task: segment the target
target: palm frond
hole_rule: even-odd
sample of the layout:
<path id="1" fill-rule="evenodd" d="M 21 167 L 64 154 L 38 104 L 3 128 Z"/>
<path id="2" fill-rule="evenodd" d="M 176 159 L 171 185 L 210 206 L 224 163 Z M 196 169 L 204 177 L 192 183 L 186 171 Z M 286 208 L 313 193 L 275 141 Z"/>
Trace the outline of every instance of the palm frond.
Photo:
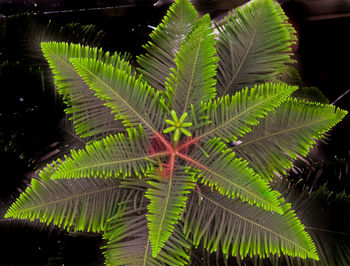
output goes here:
<path id="1" fill-rule="evenodd" d="M 230 199 L 216 192 L 212 192 L 205 187 L 201 187 L 199 192 L 193 191 L 188 201 L 183 219 L 185 235 L 197 246 L 202 242 L 206 249 L 211 252 L 216 252 L 219 248 L 227 257 L 240 255 L 242 257 L 257 255 L 260 257 L 266 257 L 273 253 L 279 255 L 284 254 L 318 260 L 315 246 L 308 233 L 305 232 L 304 227 L 296 217 L 294 211 L 290 210 L 290 204 L 283 205 L 284 215 L 264 211 L 263 209 L 248 205 L 237 199 Z"/>
<path id="2" fill-rule="evenodd" d="M 186 169 L 178 166 L 174 170 L 173 157 L 170 161 L 169 169 L 165 165 L 162 172 L 153 171 L 148 175 L 158 181 L 150 181 L 146 182 L 152 187 L 147 190 L 145 196 L 151 201 L 147 207 L 149 212 L 147 215 L 150 240 L 150 243 L 152 247 L 152 253 L 153 257 L 156 257 L 172 234 L 177 223 L 186 204 L 187 196 L 194 187 L 194 180 L 192 175 L 186 173 Z"/>
<path id="3" fill-rule="evenodd" d="M 350 197 L 344 193 L 336 194 L 325 189 L 325 185 L 310 193 L 308 187 L 300 191 L 298 183 L 291 185 L 285 182 L 274 182 L 273 187 L 281 192 L 286 199 L 291 202 L 293 208 L 315 242 L 320 260 L 319 262 L 310 259 L 306 260 L 301 260 L 298 258 L 287 256 L 278 257 L 276 256 L 270 256 L 269 259 L 274 265 L 320 265 L 324 266 L 333 265 L 348 265 L 350 262 L 350 246 L 349 237 L 350 233 L 348 225 L 350 220 L 349 212 L 343 212 L 350 207 Z"/>
<path id="4" fill-rule="evenodd" d="M 220 60 L 218 65 L 217 80 L 218 80 L 217 89 L 220 96 L 236 91 L 253 84 L 267 82 L 284 70 L 284 64 L 291 62 L 291 45 L 295 39 L 294 32 L 287 20 L 287 19 L 279 5 L 272 0 L 255 0 L 246 5 L 235 10 L 230 14 L 218 25 L 219 37 L 217 44 L 217 54 Z"/>
<path id="5" fill-rule="evenodd" d="M 106 106 L 112 109 L 116 120 L 122 120 L 124 126 L 128 128 L 138 128 L 140 124 L 145 128 L 146 133 L 150 136 L 158 135 L 158 132 L 164 128 L 164 104 L 163 99 L 159 91 L 156 91 L 146 83 L 142 81 L 141 77 L 136 77 L 125 71 L 110 64 L 106 64 L 99 60 L 84 58 L 86 59 L 70 59 L 77 72 L 90 87 L 90 88 L 96 92 L 95 95 L 105 102 Z"/>
<path id="6" fill-rule="evenodd" d="M 42 50 L 54 75 L 54 80 L 58 93 L 63 96 L 63 100 L 67 105 L 66 114 L 71 115 L 75 128 L 76 134 L 83 138 L 87 138 L 92 139 L 101 138 L 111 133 L 124 129 L 120 122 L 115 120 L 113 115 L 110 109 L 103 105 L 103 101 L 94 96 L 95 92 L 88 87 L 75 71 L 69 60 L 71 58 L 96 58 L 104 61 L 108 64 L 110 64 L 131 74 L 131 66 L 123 59 L 126 55 L 116 53 L 112 55 L 105 53 L 100 49 L 74 44 L 70 44 L 63 42 L 46 42 L 41 44 Z"/>
<path id="7" fill-rule="evenodd" d="M 165 247 L 159 253 L 155 259 L 152 255 L 152 251 L 147 227 L 146 208 L 139 208 L 132 210 L 126 209 L 122 209 L 113 217 L 107 222 L 107 229 L 104 235 L 104 239 L 108 240 L 107 245 L 103 247 L 104 251 L 103 252 L 106 258 L 105 265 L 145 265 L 188 265 L 189 258 L 188 251 L 190 247 L 189 241 L 184 238 L 183 234 L 177 226 L 167 242 Z"/>
<path id="8" fill-rule="evenodd" d="M 197 150 L 191 153 L 188 160 L 189 164 L 200 171 L 198 175 L 200 182 L 216 189 L 223 195 L 232 198 L 236 197 L 250 204 L 280 213 L 282 213 L 281 204 L 284 199 L 278 199 L 280 195 L 277 191 L 272 191 L 267 183 L 249 167 L 247 167 L 248 163 L 240 158 L 235 158 L 235 154 L 230 150 L 226 146 L 220 139 L 214 139 L 208 142 L 203 146 L 204 154 L 201 150 Z"/>
<path id="9" fill-rule="evenodd" d="M 215 85 L 216 81 L 214 77 L 216 73 L 216 67 L 217 57 L 214 57 L 216 51 L 214 47 L 215 43 L 213 31 L 209 15 L 206 15 L 196 22 L 192 30 L 188 36 L 185 43 L 182 44 L 174 59 L 176 67 L 171 69 L 171 77 L 167 80 L 166 93 L 173 109 L 179 114 L 181 114 L 189 111 L 192 103 L 197 111 L 200 107 L 201 101 L 206 101 L 215 97 L 216 93 Z"/>
<path id="10" fill-rule="evenodd" d="M 66 179 L 86 177 L 96 177 L 107 178 L 112 176 L 116 178 L 123 178 L 134 175 L 141 178 L 146 170 L 152 169 L 152 164 L 148 159 L 155 157 L 160 157 L 162 153 L 156 153 L 152 155 L 147 155 L 148 142 L 143 133 L 135 130 L 128 130 L 128 137 L 121 133 L 107 137 L 100 141 L 96 141 L 87 146 L 86 148 L 78 151 L 72 150 L 71 153 L 71 157 L 65 156 L 63 161 L 59 159 L 51 165 L 47 167 L 55 170 L 51 177 L 53 179 Z"/>
<path id="11" fill-rule="evenodd" d="M 174 4 L 171 5 L 166 15 L 154 31 L 150 35 L 152 41 L 145 45 L 144 47 L 147 52 L 146 54 L 138 57 L 137 60 L 141 67 L 137 71 L 143 74 L 143 79 L 147 81 L 154 88 L 164 91 L 166 78 L 169 78 L 170 69 L 175 67 L 174 58 L 184 40 L 185 40 L 192 27 L 193 23 L 198 16 L 197 12 L 191 3 L 187 0 L 176 0 Z"/>
<path id="12" fill-rule="evenodd" d="M 197 130 L 194 139 L 199 140 L 204 140 L 216 137 L 220 137 L 228 141 L 236 141 L 238 138 L 251 131 L 251 126 L 259 123 L 258 119 L 266 116 L 268 112 L 273 110 L 286 100 L 286 98 L 297 88 L 282 84 L 277 84 L 267 83 L 265 84 L 257 85 L 250 89 L 246 89 L 238 92 L 232 96 L 227 95 L 221 98 L 209 102 L 202 105 L 202 111 L 205 115 L 205 118 L 211 122 Z"/>
<path id="13" fill-rule="evenodd" d="M 36 219 L 47 224 L 52 223 L 67 230 L 72 228 L 75 232 L 84 230 L 95 232 L 99 232 L 104 230 L 106 225 L 106 221 L 116 213 L 117 209 L 117 203 L 131 197 L 132 198 L 138 195 L 138 190 L 124 189 L 120 188 L 120 182 L 115 179 L 89 179 L 61 180 L 51 180 L 52 171 L 47 170 L 46 172 L 41 172 L 41 179 L 32 179 L 32 183 L 10 208 L 6 213 L 5 218 L 10 218 L 29 219 L 32 221 Z"/>
<path id="14" fill-rule="evenodd" d="M 251 167 L 264 177 L 270 179 L 274 173 L 283 173 L 292 166 L 292 161 L 299 156 L 306 156 L 310 149 L 315 144 L 315 140 L 322 138 L 326 132 L 336 124 L 343 119 L 347 112 L 333 106 L 307 102 L 295 99 L 290 99 L 284 103 L 272 114 L 266 118 L 250 133 L 245 135 L 241 140 L 240 144 L 231 148 L 239 156 L 248 161 Z"/>

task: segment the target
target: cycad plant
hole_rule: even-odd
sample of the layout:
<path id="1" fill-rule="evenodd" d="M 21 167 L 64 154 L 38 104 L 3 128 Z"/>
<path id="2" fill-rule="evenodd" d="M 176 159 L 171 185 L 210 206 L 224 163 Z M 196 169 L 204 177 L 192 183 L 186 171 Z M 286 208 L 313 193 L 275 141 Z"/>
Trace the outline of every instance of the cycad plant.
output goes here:
<path id="1" fill-rule="evenodd" d="M 266 257 L 274 254 L 318 260 L 317 250 L 309 234 L 280 193 L 270 188 L 270 182 L 279 182 L 280 173 L 285 173 L 297 156 L 306 156 L 315 141 L 345 116 L 347 112 L 332 106 L 309 102 L 289 97 L 298 88 L 281 82 L 268 83 L 282 74 L 287 64 L 292 62 L 290 45 L 295 41 L 294 32 L 280 6 L 272 0 L 255 0 L 233 12 L 215 26 L 217 35 L 208 14 L 200 18 L 189 0 L 176 0 L 167 13 L 162 22 L 150 35 L 151 41 L 144 46 L 147 53 L 137 58 L 139 68 L 134 69 L 124 55 L 105 53 L 100 49 L 75 44 L 48 42 L 41 44 L 43 53 L 52 70 L 57 88 L 67 105 L 66 113 L 71 115 L 77 135 L 89 141 L 85 149 L 74 151 L 68 156 L 53 162 L 43 169 L 7 212 L 6 217 L 35 220 L 55 225 L 74 231 L 102 232 L 107 244 L 103 247 L 107 265 L 187 265 L 190 261 L 191 247 L 201 245 L 210 252 L 219 252 L 227 256 L 253 256 Z"/>

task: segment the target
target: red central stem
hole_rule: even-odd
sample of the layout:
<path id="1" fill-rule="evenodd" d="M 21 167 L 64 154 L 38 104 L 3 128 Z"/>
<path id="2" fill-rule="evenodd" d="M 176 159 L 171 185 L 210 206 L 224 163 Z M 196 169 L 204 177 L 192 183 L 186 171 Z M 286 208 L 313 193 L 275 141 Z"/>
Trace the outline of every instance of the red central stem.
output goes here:
<path id="1" fill-rule="evenodd" d="M 195 138 L 185 143 L 178 147 L 177 147 L 176 151 L 180 151 L 187 147 L 188 147 L 193 144 L 196 144 L 199 138 Z"/>
<path id="2" fill-rule="evenodd" d="M 197 161 L 184 154 L 180 153 L 176 151 L 175 154 L 179 157 L 191 163 L 196 166 L 201 168 L 210 172 L 213 172 L 205 166 L 203 165 Z"/>
<path id="3" fill-rule="evenodd" d="M 175 162 L 176 156 L 183 159 L 192 164 L 204 170 L 211 171 L 207 167 L 201 164 L 197 161 L 193 159 L 186 155 L 187 151 L 179 152 L 185 149 L 194 144 L 197 144 L 198 138 L 190 139 L 185 143 L 179 146 L 178 147 L 176 142 L 173 147 L 170 142 L 159 133 L 155 133 L 154 138 L 155 142 L 150 146 L 149 150 L 151 157 L 155 157 L 159 155 L 169 155 L 169 156 L 165 163 L 161 163 L 163 169 L 160 173 L 163 178 L 168 179 L 172 177 L 175 169 Z M 159 146 L 160 143 L 163 147 Z"/>
<path id="4" fill-rule="evenodd" d="M 155 135 L 161 142 L 165 147 L 167 152 L 173 152 L 173 148 L 170 144 L 161 134 L 157 133 Z"/>

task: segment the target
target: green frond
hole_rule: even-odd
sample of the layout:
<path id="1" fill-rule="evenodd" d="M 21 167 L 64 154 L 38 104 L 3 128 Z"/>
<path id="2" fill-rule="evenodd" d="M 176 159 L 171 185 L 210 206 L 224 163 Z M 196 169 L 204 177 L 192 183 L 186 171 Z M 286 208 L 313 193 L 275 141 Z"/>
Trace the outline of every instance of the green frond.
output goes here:
<path id="1" fill-rule="evenodd" d="M 286 100 L 286 98 L 297 88 L 284 84 L 276 84 L 268 83 L 257 85 L 250 89 L 247 88 L 238 92 L 232 96 L 227 95 L 221 98 L 202 104 L 202 111 L 205 115 L 205 119 L 212 122 L 198 129 L 194 137 L 198 140 L 204 140 L 216 137 L 220 137 L 227 141 L 236 141 L 238 138 L 251 131 L 251 126 L 258 124 L 260 119 L 266 116 L 268 111 L 269 112 L 273 110 Z"/>
<path id="2" fill-rule="evenodd" d="M 103 102 L 94 95 L 95 92 L 88 87 L 75 71 L 69 60 L 71 58 L 92 58 L 101 60 L 131 74 L 131 67 L 128 62 L 124 60 L 126 55 L 105 53 L 101 49 L 75 44 L 51 42 L 43 42 L 41 45 L 44 56 L 48 62 L 54 76 L 54 81 L 58 92 L 62 97 L 67 106 L 66 113 L 70 115 L 75 127 L 76 134 L 83 138 L 88 138 L 92 139 L 101 138 L 112 133 L 119 131 L 123 128 L 122 124 L 114 119 L 114 115 L 112 114 L 110 109 L 103 105 Z"/>
<path id="3" fill-rule="evenodd" d="M 248 161 L 251 167 L 264 177 L 270 179 L 274 173 L 285 173 L 286 169 L 291 168 L 295 159 L 299 156 L 306 156 L 316 140 L 322 138 L 326 132 L 343 119 L 347 112 L 334 106 L 308 102 L 295 99 L 290 99 L 284 103 L 272 114 L 267 117 L 250 133 L 245 135 L 241 140 L 240 144 L 231 148 L 239 156 Z"/>
<path id="4" fill-rule="evenodd" d="M 291 62 L 291 44 L 295 41 L 294 31 L 288 22 L 286 17 L 278 4 L 272 0 L 254 0 L 247 5 L 238 8 L 226 17 L 218 26 L 219 34 L 219 38 L 217 42 L 217 54 L 220 60 L 218 65 L 217 80 L 218 80 L 217 89 L 220 96 L 236 91 L 253 84 L 267 82 L 284 70 L 284 64 Z"/>
<path id="5" fill-rule="evenodd" d="M 192 103 L 196 109 L 199 109 L 201 101 L 206 101 L 215 97 L 216 93 L 215 85 L 217 81 L 214 79 L 216 72 L 217 57 L 214 56 L 216 52 L 214 47 L 215 43 L 215 36 L 213 32 L 209 15 L 205 15 L 195 23 L 193 29 L 187 38 L 180 48 L 174 59 L 176 67 L 171 69 L 170 77 L 167 81 L 166 86 L 166 94 L 173 109 L 180 114 L 190 111 L 191 105 Z"/>
<path id="6" fill-rule="evenodd" d="M 147 207 L 149 212 L 147 215 L 150 240 L 150 243 L 152 247 L 152 254 L 155 258 L 162 248 L 166 248 L 164 245 L 172 234 L 177 223 L 186 204 L 187 196 L 194 187 L 194 181 L 193 176 L 186 173 L 184 168 L 177 165 L 175 170 L 173 165 L 168 170 L 165 165 L 162 173 L 156 171 L 148 175 L 157 180 L 146 182 L 152 187 L 147 190 L 145 196 L 151 201 Z"/>
<path id="7" fill-rule="evenodd" d="M 137 71 L 143 74 L 143 79 L 147 81 L 151 86 L 159 90 L 165 91 L 165 82 L 167 77 L 169 77 L 170 69 L 175 67 L 174 59 L 177 52 L 191 30 L 193 23 L 199 15 L 189 0 L 176 0 L 170 7 L 166 15 L 156 29 L 151 33 L 150 37 L 152 41 L 143 46 L 147 52 L 146 54 L 138 57 L 137 60 L 141 67 Z"/>
<path id="8" fill-rule="evenodd" d="M 350 197 L 344 193 L 337 194 L 331 191 L 327 191 L 325 185 L 311 192 L 309 187 L 305 187 L 301 192 L 298 185 L 292 185 L 288 182 L 283 180 L 278 182 L 273 182 L 273 187 L 281 192 L 288 202 L 290 202 L 297 215 L 309 232 L 316 245 L 319 258 L 319 262 L 310 259 L 302 260 L 300 258 L 288 256 L 270 256 L 269 259 L 273 265 L 287 265 L 294 266 L 301 265 L 309 266 L 323 265 L 321 266 L 334 265 L 348 265 L 350 262 L 349 236 L 350 232 L 348 225 L 350 220 L 348 213 L 343 211 L 350 208 Z"/>
<path id="9" fill-rule="evenodd" d="M 184 238 L 183 234 L 177 226 L 167 242 L 165 247 L 159 252 L 155 259 L 152 255 L 152 251 L 147 226 L 146 209 L 139 208 L 134 210 L 122 210 L 118 212 L 116 216 L 112 217 L 107 224 L 107 229 L 104 235 L 104 239 L 108 240 L 107 245 L 103 247 L 104 251 L 103 252 L 106 258 L 105 265 L 133 265 L 138 266 L 142 265 L 146 266 L 151 265 L 188 265 L 189 258 L 188 251 L 190 247 L 189 241 Z"/>
<path id="10" fill-rule="evenodd" d="M 236 256 L 238 255 L 242 257 L 258 255 L 260 257 L 266 257 L 273 253 L 279 256 L 283 254 L 319 260 L 315 246 L 307 232 L 294 213 L 290 208 L 289 204 L 283 205 L 284 215 L 264 211 L 263 209 L 248 205 L 236 199 L 230 199 L 204 187 L 201 187 L 200 193 L 193 191 L 188 201 L 183 219 L 185 235 L 197 246 L 202 243 L 207 250 L 211 252 L 215 252 L 219 249 L 227 256 Z"/>
<path id="11" fill-rule="evenodd" d="M 272 191 L 268 184 L 257 174 L 253 170 L 247 166 L 249 163 L 239 158 L 235 158 L 235 154 L 231 150 L 227 149 L 226 145 L 218 139 L 214 139 L 207 142 L 203 147 L 204 153 L 200 150 L 193 151 L 190 155 L 191 160 L 188 160 L 191 166 L 201 171 L 198 175 L 201 183 L 217 190 L 222 194 L 232 198 L 236 197 L 252 205 L 255 205 L 262 208 L 280 213 L 282 213 L 281 204 L 284 199 L 279 199 L 280 195 L 277 191 Z"/>
<path id="12" fill-rule="evenodd" d="M 124 189 L 120 188 L 120 182 L 115 179 L 92 179 L 58 180 L 51 180 L 52 171 L 41 172 L 41 179 L 32 179 L 31 186 L 26 189 L 12 205 L 5 215 L 6 218 L 31 219 L 30 220 L 38 219 L 42 222 L 48 224 L 53 224 L 68 230 L 72 228 L 75 231 L 85 231 L 99 232 L 105 229 L 107 219 L 115 215 L 117 208 L 117 203 L 126 199 L 135 197 L 139 194 L 136 190 Z"/>
<path id="13" fill-rule="evenodd" d="M 151 135 L 157 134 L 164 126 L 164 110 L 162 106 L 162 101 L 160 92 L 153 89 L 146 83 L 142 81 L 141 77 L 136 77 L 123 70 L 116 68 L 109 64 L 106 64 L 99 60 L 87 59 L 70 59 L 75 69 L 85 82 L 89 85 L 91 89 L 95 91 L 95 95 L 105 102 L 105 105 L 110 108 L 115 115 L 115 120 L 119 119 L 123 121 L 123 125 L 128 128 L 133 128 L 137 127 L 141 124 L 145 129 L 145 131 Z"/>
<path id="14" fill-rule="evenodd" d="M 71 157 L 65 156 L 63 160 L 59 159 L 51 165 L 47 166 L 55 171 L 50 178 L 55 179 L 66 179 L 86 177 L 98 177 L 107 178 L 112 176 L 118 178 L 123 178 L 134 175 L 140 177 L 144 176 L 145 171 L 152 168 L 152 163 L 147 159 L 161 156 L 161 154 L 147 155 L 147 149 L 149 144 L 145 136 L 135 130 L 128 130 L 128 137 L 121 133 L 107 137 L 100 141 L 93 142 L 84 149 L 78 151 L 72 150 L 71 153 Z"/>

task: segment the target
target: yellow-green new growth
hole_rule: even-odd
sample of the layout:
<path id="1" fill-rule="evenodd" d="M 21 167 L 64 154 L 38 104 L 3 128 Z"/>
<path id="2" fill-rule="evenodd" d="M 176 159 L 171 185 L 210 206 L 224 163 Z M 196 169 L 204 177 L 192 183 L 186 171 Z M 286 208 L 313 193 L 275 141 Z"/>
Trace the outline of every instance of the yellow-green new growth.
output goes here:
<path id="1" fill-rule="evenodd" d="M 168 133 L 174 131 L 174 140 L 176 143 L 179 139 L 180 135 L 180 132 L 189 137 L 191 136 L 191 133 L 187 130 L 183 128 L 192 126 L 192 124 L 193 123 L 189 122 L 184 123 L 184 121 L 187 117 L 188 116 L 187 112 L 183 113 L 181 117 L 179 118 L 174 110 L 172 110 L 171 113 L 173 120 L 166 120 L 166 123 L 170 125 L 171 126 L 167 128 L 162 132 L 164 133 Z"/>

